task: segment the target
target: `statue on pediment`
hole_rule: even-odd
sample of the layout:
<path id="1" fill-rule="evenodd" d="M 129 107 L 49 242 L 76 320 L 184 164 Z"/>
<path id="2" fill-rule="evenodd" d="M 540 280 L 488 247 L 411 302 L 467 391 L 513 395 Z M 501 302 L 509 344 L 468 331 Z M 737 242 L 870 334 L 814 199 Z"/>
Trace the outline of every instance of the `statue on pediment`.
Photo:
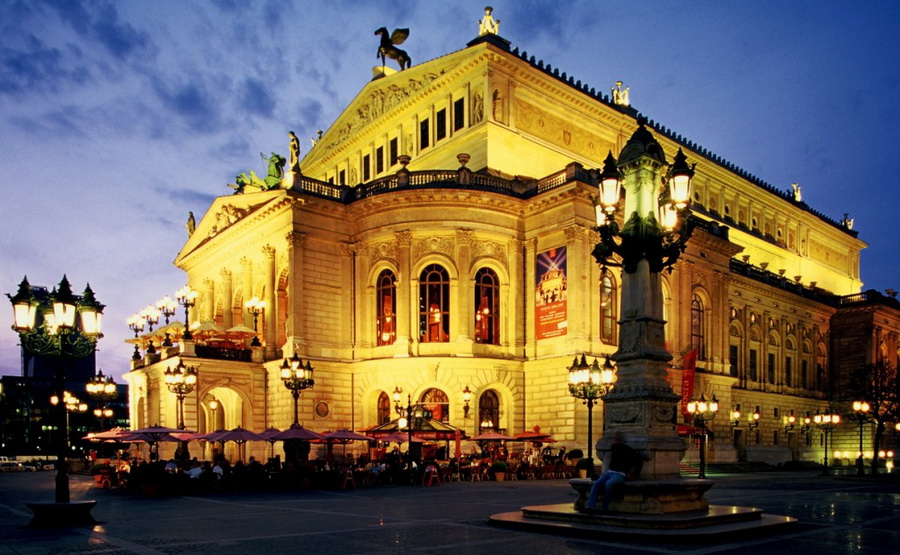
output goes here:
<path id="1" fill-rule="evenodd" d="M 493 7 L 489 6 L 485 6 L 485 15 L 479 22 L 479 36 L 487 34 L 499 35 L 499 25 L 500 21 L 499 19 L 495 20 L 492 16 Z"/>
<path id="2" fill-rule="evenodd" d="M 390 58 L 398 62 L 401 71 L 410 67 L 411 63 L 411 59 L 405 51 L 396 47 L 396 45 L 401 44 L 409 37 L 409 29 L 395 29 L 389 37 L 386 27 L 381 27 L 373 33 L 380 36 L 380 44 L 376 56 L 381 58 L 383 67 L 386 62 L 386 58 Z"/>

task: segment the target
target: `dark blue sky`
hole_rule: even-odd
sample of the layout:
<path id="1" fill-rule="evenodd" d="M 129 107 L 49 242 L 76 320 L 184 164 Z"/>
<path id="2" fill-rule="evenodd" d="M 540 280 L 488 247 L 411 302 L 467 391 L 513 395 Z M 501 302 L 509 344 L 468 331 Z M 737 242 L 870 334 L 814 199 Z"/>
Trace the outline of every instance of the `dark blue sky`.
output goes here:
<path id="1" fill-rule="evenodd" d="M 294 129 L 306 148 L 317 129 L 325 129 L 368 81 L 376 61 L 376 27 L 409 27 L 411 35 L 404 45 L 415 65 L 462 48 L 476 34 L 485 1 L 430 2 L 360 1 L 307 2 L 222 0 L 6 1 L 0 3 L 0 159 L 5 200 L 0 206 L 0 292 L 13 293 L 25 273 L 33 284 L 53 286 L 66 272 L 77 291 L 88 281 L 107 308 L 98 366 L 116 376 L 126 371 L 130 354 L 125 318 L 185 283 L 172 261 L 187 236 L 184 224 L 189 210 L 201 216 L 214 197 L 232 193 L 226 185 L 240 171 L 265 172 L 258 153 L 287 152 L 287 131 Z M 895 139 L 900 117 L 900 4 L 890 1 L 629 2 L 508 0 L 492 2 L 502 35 L 520 49 L 603 92 L 620 79 L 631 88 L 631 104 L 642 113 L 782 190 L 798 181 L 807 204 L 837 221 L 848 212 L 868 248 L 861 254 L 864 289 L 900 288 L 900 261 L 895 246 L 900 237 L 894 220 L 899 198 Z M 11 308 L 0 310 L 0 374 L 18 374 L 17 338 L 10 330 Z"/>

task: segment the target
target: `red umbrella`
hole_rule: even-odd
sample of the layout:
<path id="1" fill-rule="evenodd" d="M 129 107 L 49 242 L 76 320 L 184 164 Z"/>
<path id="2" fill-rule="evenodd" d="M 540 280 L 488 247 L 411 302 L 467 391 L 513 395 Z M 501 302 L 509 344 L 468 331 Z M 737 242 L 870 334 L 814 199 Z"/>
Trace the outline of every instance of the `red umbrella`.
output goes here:
<path id="1" fill-rule="evenodd" d="M 176 434 L 188 432 L 189 431 L 176 428 L 171 428 L 157 425 L 139 429 L 131 430 L 131 434 L 139 434 L 154 438 L 158 438 L 153 441 L 157 441 L 164 436 L 170 434 Z"/>
<path id="2" fill-rule="evenodd" d="M 304 428 L 297 424 L 292 424 L 290 428 L 273 435 L 266 439 L 285 440 L 291 439 L 310 440 L 325 440 L 324 436 L 313 431 Z"/>
<path id="3" fill-rule="evenodd" d="M 407 442 L 411 438 L 407 432 L 397 431 L 390 434 L 378 438 L 377 437 L 378 441 L 389 442 L 387 443 L 394 442 L 401 444 Z M 425 442 L 414 435 L 412 437 L 412 441 L 420 443 Z"/>
<path id="4" fill-rule="evenodd" d="M 91 433 L 84 437 L 85 440 L 100 441 L 122 441 L 123 436 L 130 435 L 130 431 L 124 428 L 117 427 L 106 431 L 95 433 Z"/>

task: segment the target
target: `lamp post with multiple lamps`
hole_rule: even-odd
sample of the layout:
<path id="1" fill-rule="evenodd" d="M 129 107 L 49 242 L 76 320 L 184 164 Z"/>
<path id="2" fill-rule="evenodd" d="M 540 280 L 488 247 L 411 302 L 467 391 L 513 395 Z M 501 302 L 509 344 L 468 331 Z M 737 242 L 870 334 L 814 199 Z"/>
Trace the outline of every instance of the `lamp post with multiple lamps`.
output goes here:
<path id="1" fill-rule="evenodd" d="M 100 422 L 100 430 L 104 429 L 105 420 L 112 417 L 115 412 L 106 404 L 118 398 L 117 386 L 112 376 L 104 376 L 101 369 L 86 385 L 86 390 L 89 396 L 96 402 L 97 406 L 93 412 Z"/>
<path id="2" fill-rule="evenodd" d="M 293 425 L 299 425 L 298 402 L 302 391 L 314 386 L 315 382 L 313 378 L 313 368 L 310 360 L 307 360 L 305 367 L 302 360 L 296 353 L 289 359 L 284 359 L 281 369 L 281 378 L 286 388 L 291 392 L 293 399 Z"/>
<path id="3" fill-rule="evenodd" d="M 828 440 L 831 433 L 839 423 L 841 418 L 839 414 L 826 412 L 824 414 L 817 411 L 812 420 L 815 425 L 823 431 L 824 437 L 824 448 L 823 471 L 823 475 L 829 475 L 830 471 L 828 462 L 829 458 L 828 447 Z"/>
<path id="4" fill-rule="evenodd" d="M 593 427 L 592 410 L 597 400 L 611 391 L 616 380 L 615 369 L 607 355 L 602 369 L 595 357 L 592 364 L 588 365 L 585 355 L 582 355 L 580 361 L 576 357 L 569 369 L 569 380 L 568 387 L 570 395 L 583 401 L 588 411 L 588 434 L 587 460 L 593 461 Z"/>
<path id="5" fill-rule="evenodd" d="M 18 333 L 22 347 L 35 355 L 51 357 L 56 360 L 54 379 L 54 388 L 57 399 L 63 398 L 65 389 L 66 361 L 70 358 L 81 358 L 89 356 L 95 352 L 97 341 L 101 336 L 101 319 L 104 306 L 97 301 L 89 284 L 79 299 L 73 294 L 68 279 L 64 276 L 58 286 L 49 294 L 38 298 L 25 277 L 22 281 L 16 294 L 10 298 L 14 311 L 13 329 Z M 67 414 L 64 403 L 57 407 L 56 418 L 60 428 L 65 427 L 66 433 L 59 439 L 55 496 L 55 503 L 53 507 L 43 504 L 28 504 L 35 513 L 32 525 L 52 524 L 60 525 L 95 522 L 89 513 L 96 501 L 71 503 L 66 457 L 67 451 Z"/>
<path id="6" fill-rule="evenodd" d="M 706 423 L 715 418 L 718 410 L 718 402 L 714 394 L 708 402 L 702 393 L 699 400 L 691 399 L 687 404 L 687 411 L 692 417 L 693 425 L 699 427 L 702 431 L 700 453 L 700 465 L 698 478 L 706 478 L 706 470 L 708 454 L 708 440 L 709 430 Z"/>
<path id="7" fill-rule="evenodd" d="M 193 338 L 190 330 L 189 309 L 195 306 L 196 300 L 198 293 L 191 289 L 189 285 L 186 285 L 176 292 L 176 302 L 184 308 L 185 315 L 184 330 L 182 337 L 183 340 L 192 340 Z"/>
<path id="8" fill-rule="evenodd" d="M 177 405 L 177 427 L 182 430 L 186 429 L 184 415 L 184 401 L 187 396 L 194 391 L 197 381 L 197 369 L 195 366 L 185 365 L 183 360 L 179 360 L 177 365 L 167 368 L 164 373 L 165 383 L 170 392 L 176 395 Z"/>
<path id="9" fill-rule="evenodd" d="M 852 409 L 854 412 L 854 416 L 859 424 L 859 449 L 856 466 L 857 466 L 857 475 L 861 476 L 865 474 L 863 447 L 863 428 L 865 423 L 868 419 L 868 414 L 871 408 L 869 403 L 864 401 L 854 401 L 852 404 Z"/>
<path id="10" fill-rule="evenodd" d="M 650 480 L 680 480 L 679 462 L 686 449 L 673 424 L 679 399 L 667 379 L 667 367 L 673 356 L 666 350 L 663 312 L 662 273 L 673 266 L 685 248 L 695 226 L 689 210 L 691 180 L 695 172 L 680 149 L 670 165 L 662 147 L 645 126 L 643 120 L 638 120 L 639 126 L 623 148 L 617 161 L 609 152 L 599 177 L 599 191 L 595 203 L 599 241 L 591 252 L 604 273 L 610 267 L 622 267 L 621 318 L 618 349 L 611 357 L 617 364 L 617 386 L 603 398 L 604 431 L 612 429 L 622 433 L 625 442 L 645 456 L 640 478 Z M 713 484 L 705 481 L 694 485 L 685 484 L 679 488 L 679 507 L 701 509 L 709 506 L 702 493 Z M 613 444 L 613 434 L 605 434 L 597 444 L 597 452 L 604 458 Z M 624 206 L 622 227 L 615 219 L 620 204 Z M 659 503 L 670 503 L 659 496 Z M 657 495 L 648 489 L 648 495 Z"/>
<path id="11" fill-rule="evenodd" d="M 420 404 L 413 404 L 411 400 L 411 395 L 407 395 L 407 404 L 404 408 L 400 403 L 402 391 L 399 387 L 395 387 L 393 394 L 395 405 L 395 410 L 401 416 L 398 420 L 398 431 L 406 427 L 408 442 L 408 449 L 407 454 L 411 461 L 419 462 L 421 458 L 421 444 L 413 442 L 413 432 L 417 422 L 432 419 L 432 412 Z"/>
<path id="12" fill-rule="evenodd" d="M 255 297 L 253 297 L 245 303 L 246 311 L 253 316 L 253 321 L 254 337 L 251 342 L 251 346 L 259 347 L 262 345 L 258 335 L 258 318 L 260 314 L 262 314 L 266 306 L 266 302 Z"/>

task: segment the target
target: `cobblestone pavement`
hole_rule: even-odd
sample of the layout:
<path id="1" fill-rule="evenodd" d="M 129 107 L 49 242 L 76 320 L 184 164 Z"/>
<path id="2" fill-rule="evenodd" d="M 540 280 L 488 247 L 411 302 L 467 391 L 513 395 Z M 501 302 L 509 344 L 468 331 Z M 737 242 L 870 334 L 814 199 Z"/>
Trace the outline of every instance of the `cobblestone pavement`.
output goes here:
<path id="1" fill-rule="evenodd" d="M 161 498 L 132 497 L 122 491 L 94 489 L 88 476 L 72 476 L 72 499 L 95 499 L 99 502 L 93 514 L 103 524 L 81 528 L 38 530 L 26 528 L 31 515 L 24 503 L 53 500 L 53 472 L 0 474 L 0 554 L 227 554 L 349 553 L 508 554 L 627 553 L 806 553 L 827 554 L 893 552 L 900 543 L 900 484 L 895 481 L 874 482 L 823 476 L 813 472 L 776 472 L 710 477 L 717 482 L 707 496 L 712 504 L 762 507 L 766 513 L 794 516 L 800 522 L 784 534 L 730 542 L 674 544 L 622 541 L 613 536 L 590 540 L 496 528 L 487 524 L 488 515 L 517 510 L 522 506 L 569 502 L 575 495 L 565 480 L 452 483 L 437 487 L 385 486 L 343 491 L 270 492 Z"/>

